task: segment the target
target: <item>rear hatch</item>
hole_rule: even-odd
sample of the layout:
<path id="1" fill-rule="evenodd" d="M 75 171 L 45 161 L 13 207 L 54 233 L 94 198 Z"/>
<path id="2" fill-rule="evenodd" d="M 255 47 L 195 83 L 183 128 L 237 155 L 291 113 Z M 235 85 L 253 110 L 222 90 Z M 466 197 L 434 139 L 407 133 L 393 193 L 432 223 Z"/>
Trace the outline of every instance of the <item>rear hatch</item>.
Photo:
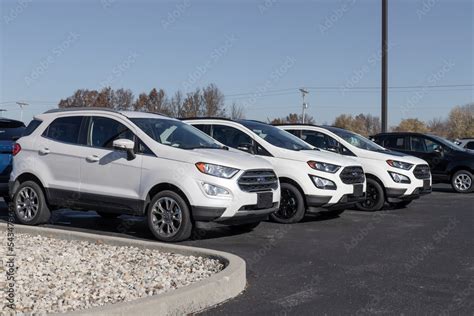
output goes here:
<path id="1" fill-rule="evenodd" d="M 21 136 L 26 126 L 21 122 L 12 120 L 0 119 L 0 182 L 8 182 L 12 166 L 12 151 L 15 140 Z"/>

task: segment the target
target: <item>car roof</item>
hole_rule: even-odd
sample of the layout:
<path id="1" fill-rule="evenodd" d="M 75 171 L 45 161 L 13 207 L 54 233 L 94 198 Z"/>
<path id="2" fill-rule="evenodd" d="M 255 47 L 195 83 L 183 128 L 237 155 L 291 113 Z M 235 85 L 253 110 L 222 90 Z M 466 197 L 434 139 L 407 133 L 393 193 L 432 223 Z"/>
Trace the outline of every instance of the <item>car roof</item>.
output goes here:
<path id="1" fill-rule="evenodd" d="M 20 125 L 25 126 L 25 125 L 22 121 L 6 118 L 0 118 L 0 124 L 5 124 L 3 125 L 7 124 L 8 126 L 8 124 L 15 125 Z"/>
<path id="2" fill-rule="evenodd" d="M 90 114 L 103 112 L 104 113 L 114 113 L 122 115 L 128 118 L 163 118 L 170 119 L 174 120 L 174 119 L 162 114 L 149 112 L 139 111 L 125 111 L 117 110 L 109 108 L 93 107 L 72 107 L 70 108 L 58 108 L 49 110 L 37 116 L 40 117 L 58 114 L 65 113 L 72 113 L 72 112 L 76 113 Z"/>

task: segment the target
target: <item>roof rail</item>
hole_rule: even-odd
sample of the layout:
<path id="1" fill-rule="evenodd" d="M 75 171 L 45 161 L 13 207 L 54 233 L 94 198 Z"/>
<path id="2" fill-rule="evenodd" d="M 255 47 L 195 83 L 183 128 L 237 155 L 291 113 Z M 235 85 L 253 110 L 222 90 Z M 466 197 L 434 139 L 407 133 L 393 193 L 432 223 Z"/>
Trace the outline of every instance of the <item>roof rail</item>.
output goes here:
<path id="1" fill-rule="evenodd" d="M 109 112 L 120 113 L 119 111 L 114 109 L 103 107 L 69 107 L 67 108 L 57 108 L 46 111 L 45 114 L 62 112 L 77 111 L 91 111 L 89 110 L 98 111 L 105 111 Z"/>

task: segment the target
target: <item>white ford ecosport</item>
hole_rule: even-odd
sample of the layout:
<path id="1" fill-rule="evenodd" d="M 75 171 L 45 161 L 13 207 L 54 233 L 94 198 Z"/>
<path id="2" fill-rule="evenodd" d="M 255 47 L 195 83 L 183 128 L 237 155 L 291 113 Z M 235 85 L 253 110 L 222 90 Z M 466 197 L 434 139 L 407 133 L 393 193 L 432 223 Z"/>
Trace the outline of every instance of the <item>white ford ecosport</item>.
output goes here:
<path id="1" fill-rule="evenodd" d="M 349 156 L 357 157 L 361 163 L 367 176 L 367 199 L 356 206 L 360 209 L 366 211 L 373 211 L 380 210 L 386 201 L 396 207 L 404 207 L 417 198 L 431 192 L 431 173 L 427 162 L 416 157 L 388 150 L 362 136 L 346 130 L 334 127 L 297 124 L 290 125 L 279 125 L 280 128 L 289 132 L 302 139 L 306 142 L 321 149 L 340 153 Z"/>
<path id="2" fill-rule="evenodd" d="M 204 133 L 178 120 L 155 114 L 88 108 L 60 110 L 51 110 L 34 118 L 27 130 L 29 135 L 22 136 L 15 144 L 13 166 L 9 184 L 15 215 L 20 223 L 33 225 L 43 223 L 49 220 L 51 210 L 63 207 L 81 210 L 96 210 L 102 217 L 113 217 L 123 214 L 147 216 L 148 226 L 156 238 L 163 241 L 177 241 L 189 238 L 195 221 L 214 221 L 247 229 L 251 229 L 273 212 L 278 209 L 280 197 L 279 183 L 270 163 L 262 159 L 223 146 Z"/>
<path id="3" fill-rule="evenodd" d="M 355 159 L 338 154 L 324 152 L 319 150 L 287 132 L 270 125 L 258 121 L 244 120 L 234 121 L 226 119 L 189 119 L 184 121 L 200 129 L 225 145 L 262 157 L 271 162 L 281 184 L 281 201 L 279 210 L 270 216 L 272 220 L 282 223 L 291 223 L 298 222 L 304 217 L 306 213 L 321 212 L 332 215 L 340 214 L 344 209 L 360 201 L 365 200 L 365 188 L 366 184 L 364 172 L 359 162 Z"/>

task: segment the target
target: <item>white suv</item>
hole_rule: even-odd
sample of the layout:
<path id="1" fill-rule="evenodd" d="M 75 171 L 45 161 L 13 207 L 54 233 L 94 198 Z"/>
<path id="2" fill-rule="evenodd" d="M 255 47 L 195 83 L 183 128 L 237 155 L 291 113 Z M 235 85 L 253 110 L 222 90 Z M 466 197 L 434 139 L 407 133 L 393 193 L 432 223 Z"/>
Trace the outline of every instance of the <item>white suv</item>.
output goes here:
<path id="1" fill-rule="evenodd" d="M 332 127 L 297 124 L 291 125 L 279 125 L 280 128 L 294 134 L 313 146 L 326 150 L 340 153 L 344 155 L 357 157 L 361 163 L 367 176 L 367 200 L 357 205 L 360 210 L 373 211 L 380 210 L 386 201 L 396 207 L 403 207 L 423 195 L 431 192 L 431 174 L 427 162 L 416 157 L 388 150 L 378 145 L 365 137 L 343 129 Z"/>
<path id="2" fill-rule="evenodd" d="M 120 112 L 111 110 L 84 108 L 82 109 L 52 110 L 35 117 L 31 124 L 30 134 L 19 139 L 9 184 L 15 213 L 19 222 L 33 225 L 46 222 L 50 216 L 50 210 L 65 207 L 74 209 L 95 210 L 104 217 L 113 217 L 123 214 L 147 216 L 149 228 L 157 239 L 164 241 L 176 241 L 188 239 L 195 221 L 213 221 L 248 229 L 252 228 L 278 208 L 280 197 L 279 183 L 270 163 L 262 159 L 223 146 L 204 133 L 178 120 L 154 114 L 139 112 Z"/>
<path id="3" fill-rule="evenodd" d="M 323 211 L 327 214 L 334 215 L 340 214 L 344 209 L 359 201 L 365 200 L 365 190 L 366 184 L 364 172 L 359 162 L 355 159 L 332 153 L 323 152 L 282 130 L 267 124 L 255 121 L 245 120 L 234 121 L 225 119 L 190 119 L 185 121 L 210 135 L 218 141 L 226 145 L 264 158 L 271 162 L 281 183 L 281 204 L 278 211 L 270 216 L 272 220 L 282 223 L 292 223 L 300 221 L 307 211 L 312 212 L 319 212 Z"/>

